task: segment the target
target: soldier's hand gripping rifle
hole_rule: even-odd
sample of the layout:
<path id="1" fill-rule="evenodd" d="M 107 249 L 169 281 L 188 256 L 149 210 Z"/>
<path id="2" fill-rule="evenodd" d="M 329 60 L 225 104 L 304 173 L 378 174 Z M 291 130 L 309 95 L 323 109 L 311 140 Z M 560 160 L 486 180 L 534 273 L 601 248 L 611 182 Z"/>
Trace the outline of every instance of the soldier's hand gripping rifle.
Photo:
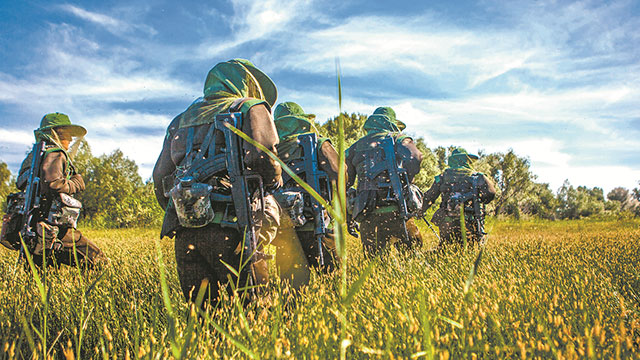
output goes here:
<path id="1" fill-rule="evenodd" d="M 408 210 L 406 200 L 406 191 L 408 190 L 409 182 L 407 173 L 405 169 L 400 167 L 397 161 L 395 151 L 395 142 L 392 136 L 386 136 L 381 142 L 379 146 L 381 146 L 384 152 L 384 165 L 388 172 L 389 180 L 393 195 L 393 200 L 397 203 L 402 220 L 402 224 L 406 241 L 408 244 L 410 240 L 406 225 L 411 215 Z"/>
<path id="2" fill-rule="evenodd" d="M 315 133 L 306 133 L 298 136 L 299 143 L 303 150 L 303 163 L 302 167 L 305 173 L 305 181 L 319 194 L 328 202 L 331 202 L 332 192 L 331 186 L 326 172 L 319 169 L 318 162 L 317 145 L 318 147 L 317 136 Z M 322 244 L 327 231 L 326 211 L 316 199 L 308 193 L 307 195 L 310 200 L 311 209 L 314 217 L 314 232 L 318 249 L 319 263 L 320 267 L 324 265 L 324 258 Z"/>
<path id="3" fill-rule="evenodd" d="M 21 176 L 18 180 L 19 185 L 24 183 L 26 176 L 26 186 L 24 196 L 24 206 L 19 213 L 22 218 L 22 225 L 20 231 L 20 235 L 23 239 L 23 243 L 28 246 L 32 246 L 32 242 L 38 237 L 35 228 L 36 224 L 42 215 L 40 190 L 41 186 L 40 169 L 46 146 L 45 141 L 41 141 L 33 145 L 31 164 L 30 169 Z M 18 260 L 20 262 L 25 253 L 25 247 L 21 244 Z"/>

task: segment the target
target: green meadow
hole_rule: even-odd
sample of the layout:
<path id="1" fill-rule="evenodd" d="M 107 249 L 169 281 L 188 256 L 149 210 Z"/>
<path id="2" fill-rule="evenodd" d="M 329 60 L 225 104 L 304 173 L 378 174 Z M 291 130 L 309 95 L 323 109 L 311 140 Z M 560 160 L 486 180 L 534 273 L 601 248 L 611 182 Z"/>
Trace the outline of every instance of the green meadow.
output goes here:
<path id="1" fill-rule="evenodd" d="M 328 359 L 333 358 L 412 358 L 416 359 L 503 358 L 533 359 L 538 358 L 572 359 L 577 358 L 640 358 L 640 220 L 614 220 L 534 221 L 488 221 L 489 240 L 484 250 L 432 252 L 437 240 L 425 225 L 421 230 L 427 240 L 422 249 L 406 253 L 393 250 L 381 258 L 365 259 L 357 239 L 347 240 L 346 285 L 343 289 L 341 271 L 325 276 L 314 272 L 310 285 L 297 292 L 277 280 L 276 273 L 260 298 L 244 307 L 238 297 L 224 296 L 219 304 L 196 315 L 196 307 L 185 302 L 179 289 L 171 239 L 157 240 L 158 229 L 82 230 L 102 248 L 112 261 L 103 269 L 83 272 L 71 267 L 32 272 L 23 264 L 16 266 L 17 253 L 0 249 L 0 359 L 65 358 L 69 359 L 258 358 Z"/>

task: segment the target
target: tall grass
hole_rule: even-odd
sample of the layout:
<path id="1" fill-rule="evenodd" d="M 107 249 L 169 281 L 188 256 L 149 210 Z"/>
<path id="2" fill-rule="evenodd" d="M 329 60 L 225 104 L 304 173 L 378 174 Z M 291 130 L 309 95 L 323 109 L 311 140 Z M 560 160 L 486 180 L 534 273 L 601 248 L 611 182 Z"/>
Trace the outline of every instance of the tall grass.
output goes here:
<path id="1" fill-rule="evenodd" d="M 394 357 L 413 358 L 640 358 L 640 266 L 636 263 L 640 255 L 640 220 L 620 222 L 583 220 L 567 222 L 493 222 L 492 239 L 486 246 L 472 284 L 468 285 L 469 273 L 478 258 L 478 251 L 433 253 L 428 250 L 436 245 L 436 239 L 410 254 L 392 251 L 383 260 L 366 260 L 356 239 L 348 238 L 347 289 L 363 277 L 358 290 L 344 302 L 341 292 L 341 273 L 322 275 L 313 272 L 311 283 L 297 294 L 274 278 L 261 299 L 242 309 L 224 292 L 220 304 L 196 321 L 198 308 L 185 303 L 178 285 L 172 241 L 166 239 L 156 243 L 157 229 L 143 229 L 84 231 L 87 236 L 98 243 L 112 261 L 103 271 L 83 271 L 67 267 L 47 269 L 45 298 L 47 306 L 46 340 L 36 335 L 43 332 L 43 294 L 32 272 L 15 268 L 15 252 L 0 250 L 0 358 L 43 358 L 46 350 L 50 357 L 117 358 L 339 358 L 342 350 L 347 358 Z M 341 317 L 346 319 L 345 337 L 352 345 L 342 348 Z"/>

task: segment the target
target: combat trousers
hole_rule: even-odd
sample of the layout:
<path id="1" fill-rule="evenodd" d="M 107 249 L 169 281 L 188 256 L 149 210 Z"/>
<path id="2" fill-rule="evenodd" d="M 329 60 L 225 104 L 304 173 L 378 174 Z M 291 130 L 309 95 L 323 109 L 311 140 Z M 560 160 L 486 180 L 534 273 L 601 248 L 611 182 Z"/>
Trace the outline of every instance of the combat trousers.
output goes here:
<path id="1" fill-rule="evenodd" d="M 243 246 L 244 234 L 232 228 L 223 227 L 214 223 L 200 228 L 183 228 L 177 231 L 175 239 L 175 253 L 179 280 L 182 292 L 187 300 L 195 301 L 201 285 L 206 285 L 206 296 L 212 303 L 219 299 L 219 291 L 225 289 L 232 295 L 233 288 L 228 285 L 230 278 L 241 288 L 248 284 L 247 275 L 252 273 L 255 285 L 266 285 L 269 279 L 268 265 L 264 257 L 255 257 L 247 266 L 241 269 L 241 257 L 244 264 L 250 254 L 244 253 Z M 265 197 L 266 215 L 261 216 L 261 226 L 258 230 L 258 248 L 259 252 L 275 238 L 279 223 L 280 210 L 273 197 Z M 241 278 L 237 278 L 225 263 L 236 270 L 240 270 Z"/>
<path id="2" fill-rule="evenodd" d="M 48 244 L 47 248 L 44 252 L 47 253 L 47 263 L 50 265 L 56 265 L 63 264 L 71 266 L 82 266 L 91 267 L 107 261 L 106 257 L 96 244 L 91 241 L 78 230 L 70 227 L 59 227 L 44 225 L 57 232 L 56 240 L 52 242 L 53 245 Z M 42 240 L 37 241 L 36 249 L 34 250 L 33 259 L 35 264 L 41 266 L 43 262 L 42 257 L 43 251 L 42 246 Z M 45 235 L 45 241 L 48 242 L 49 236 Z M 75 264 L 77 259 L 79 264 Z M 75 257 L 74 254 L 74 245 L 75 247 Z M 52 245 L 53 249 L 49 250 Z"/>
<path id="3" fill-rule="evenodd" d="M 404 247 L 410 249 L 416 247 L 421 247 L 423 243 L 423 238 L 413 219 L 409 219 L 406 223 L 409 239 L 406 239 L 402 223 L 401 215 L 397 211 L 385 213 L 376 213 L 368 214 L 360 224 L 360 236 L 365 253 L 375 255 L 388 246 L 392 244 L 398 248 Z"/>
<path id="4" fill-rule="evenodd" d="M 438 246 L 440 248 L 454 246 L 463 247 L 462 230 L 460 224 L 460 220 L 447 217 L 439 226 L 440 238 L 441 240 Z M 480 240 L 477 234 L 477 224 L 471 220 L 466 220 L 465 222 L 467 243 L 471 246 L 479 244 Z"/>

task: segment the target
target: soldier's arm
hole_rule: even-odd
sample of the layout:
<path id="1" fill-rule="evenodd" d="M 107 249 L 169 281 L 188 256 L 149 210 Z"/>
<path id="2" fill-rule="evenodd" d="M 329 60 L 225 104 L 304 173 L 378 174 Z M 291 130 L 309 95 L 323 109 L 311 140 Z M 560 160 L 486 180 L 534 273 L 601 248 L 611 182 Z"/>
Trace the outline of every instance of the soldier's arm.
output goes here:
<path id="1" fill-rule="evenodd" d="M 352 148 L 349 148 L 346 153 L 347 157 L 346 155 L 345 161 L 347 170 L 347 178 L 346 187 L 347 189 L 351 187 L 352 187 L 355 182 L 356 176 L 356 168 L 353 161 L 354 160 L 355 152 Z"/>
<path id="2" fill-rule="evenodd" d="M 268 108 L 263 104 L 259 104 L 250 108 L 247 114 L 247 118 L 243 123 L 242 131 L 258 143 L 264 146 L 277 155 L 276 145 L 278 144 L 278 137 L 276 128 Z M 262 175 L 264 181 L 266 186 L 271 187 L 282 182 L 281 174 L 282 170 L 279 164 L 264 153 L 245 141 L 242 146 L 245 152 L 244 161 L 247 166 Z"/>
<path id="3" fill-rule="evenodd" d="M 74 175 L 68 180 L 65 175 L 65 168 L 67 164 L 66 155 L 61 151 L 55 151 L 46 155 L 41 166 L 43 177 L 43 191 L 50 191 L 56 193 L 63 193 L 72 194 L 84 190 L 84 181 L 80 175 Z"/>
<path id="4" fill-rule="evenodd" d="M 423 200 L 423 205 L 422 209 L 424 213 L 428 208 L 432 206 L 440 195 L 441 194 L 440 187 L 440 178 L 441 177 L 437 176 L 434 182 L 424 195 Z"/>
<path id="5" fill-rule="evenodd" d="M 163 209 L 167 209 L 166 208 L 170 198 L 164 196 L 163 181 L 162 183 L 163 178 L 173 173 L 175 169 L 175 165 L 172 160 L 171 155 L 171 145 L 173 136 L 176 126 L 177 119 L 176 117 L 169 126 L 164 140 L 162 149 L 158 159 L 154 167 L 152 175 L 154 183 L 154 191 L 158 202 Z"/>
<path id="6" fill-rule="evenodd" d="M 478 193 L 480 199 L 484 204 L 491 202 L 495 198 L 496 192 L 495 187 L 492 180 L 483 174 L 479 174 L 480 176 L 480 180 L 479 184 Z"/>
<path id="7" fill-rule="evenodd" d="M 318 153 L 318 158 L 319 166 L 321 170 L 325 171 L 330 181 L 336 184 L 338 180 L 339 168 L 339 155 L 336 150 L 333 146 L 329 140 L 323 142 Z M 348 183 L 349 178 L 348 173 L 346 166 L 345 167 L 345 175 Z"/>
<path id="8" fill-rule="evenodd" d="M 403 139 L 400 142 L 396 143 L 396 154 L 401 160 L 405 169 L 406 169 L 410 181 L 412 182 L 414 177 L 420 170 L 420 165 L 422 161 L 423 155 L 421 151 L 417 148 L 412 138 L 407 137 Z"/>

